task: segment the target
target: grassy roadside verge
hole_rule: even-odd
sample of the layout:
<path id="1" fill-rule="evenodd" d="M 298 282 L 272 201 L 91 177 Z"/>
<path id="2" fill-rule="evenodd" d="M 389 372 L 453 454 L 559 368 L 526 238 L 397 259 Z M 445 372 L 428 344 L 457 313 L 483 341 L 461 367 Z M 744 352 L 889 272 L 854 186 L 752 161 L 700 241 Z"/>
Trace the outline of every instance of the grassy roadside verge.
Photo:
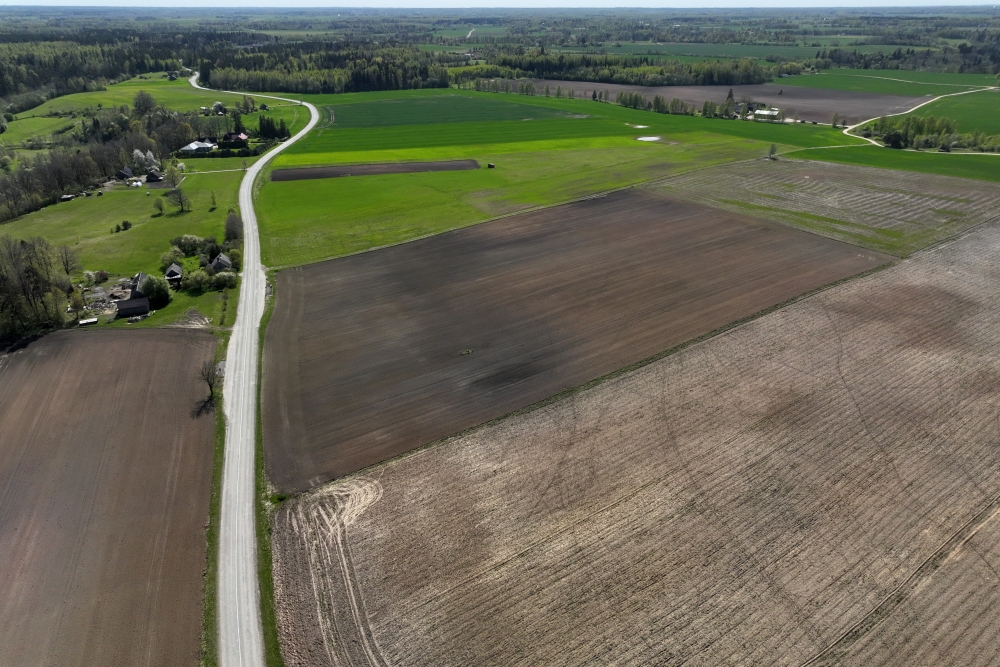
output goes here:
<path id="1" fill-rule="evenodd" d="M 261 617 L 266 667 L 284 667 L 278 634 L 274 595 L 273 562 L 271 543 L 271 526 L 270 517 L 273 505 L 269 493 L 265 472 L 260 401 L 261 397 L 264 339 L 267 326 L 273 311 L 274 296 L 266 301 L 258 332 L 257 404 L 258 408 L 256 412 L 255 477 L 256 509 L 255 524 L 257 540 L 257 556 Z M 266 281 L 272 282 L 269 274 Z"/>
<path id="2" fill-rule="evenodd" d="M 200 650 L 200 667 L 216 667 L 218 663 L 218 629 L 217 608 L 218 560 L 222 480 L 225 446 L 226 425 L 223 407 L 224 401 L 223 389 L 219 389 L 215 397 L 215 439 L 213 451 L 213 466 L 209 518 L 206 530 L 206 561 L 204 577 L 203 606 L 203 626 Z M 220 340 L 216 348 L 215 363 L 221 361 L 226 355 L 230 335 L 230 331 L 215 331 Z"/>

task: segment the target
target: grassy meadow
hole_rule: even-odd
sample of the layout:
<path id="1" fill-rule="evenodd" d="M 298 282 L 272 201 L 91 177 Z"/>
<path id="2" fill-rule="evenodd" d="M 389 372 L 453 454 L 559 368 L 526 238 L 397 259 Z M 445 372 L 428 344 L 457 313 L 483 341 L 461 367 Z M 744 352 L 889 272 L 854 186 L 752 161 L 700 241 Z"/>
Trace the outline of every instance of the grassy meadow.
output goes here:
<path id="1" fill-rule="evenodd" d="M 895 150 L 869 144 L 865 146 L 854 146 L 846 148 L 821 148 L 813 150 L 793 151 L 790 156 L 805 159 L 918 172 L 987 181 L 1000 182 L 1000 154 L 988 153 L 954 153 L 946 154 L 930 151 Z"/>
<path id="2" fill-rule="evenodd" d="M 77 254 L 84 270 L 106 270 L 114 277 L 130 276 L 140 271 L 160 276 L 159 256 L 170 249 L 169 239 L 185 234 L 223 238 L 225 216 L 230 206 L 237 207 L 238 190 L 243 172 L 231 172 L 187 175 L 181 186 L 192 201 L 192 211 L 179 213 L 165 200 L 164 214 L 158 214 L 153 205 L 154 198 L 163 196 L 168 190 L 117 186 L 100 197 L 92 196 L 50 206 L 0 226 L 0 233 L 17 238 L 43 236 L 54 246 L 69 245 Z M 195 297 L 175 291 L 173 303 L 142 323 L 146 326 L 171 323 L 192 307 L 218 324 L 222 304 L 219 293 L 211 292 Z M 127 231 L 112 233 L 112 228 L 126 219 L 134 226 Z M 212 192 L 216 195 L 216 209 L 211 209 Z"/>
<path id="3" fill-rule="evenodd" d="M 532 207 L 556 204 L 593 193 L 641 183 L 690 169 L 764 156 L 772 142 L 784 148 L 831 145 L 854 141 L 827 127 L 762 124 L 650 113 L 586 100 L 448 90 L 425 90 L 306 97 L 323 110 L 323 120 L 314 132 L 277 157 L 272 168 L 318 165 L 462 159 L 477 159 L 484 168 L 472 171 L 406 174 L 279 182 L 264 181 L 259 184 L 257 204 L 264 264 L 273 267 L 302 264 L 428 235 Z M 660 136 L 659 142 L 638 142 L 638 136 Z"/>
<path id="4" fill-rule="evenodd" d="M 948 117 L 957 121 L 957 130 L 962 133 L 969 133 L 977 130 L 989 135 L 995 135 L 1000 134 L 1000 90 L 985 90 L 985 91 L 953 96 L 941 99 L 922 107 L 912 115 L 923 116 Z"/>

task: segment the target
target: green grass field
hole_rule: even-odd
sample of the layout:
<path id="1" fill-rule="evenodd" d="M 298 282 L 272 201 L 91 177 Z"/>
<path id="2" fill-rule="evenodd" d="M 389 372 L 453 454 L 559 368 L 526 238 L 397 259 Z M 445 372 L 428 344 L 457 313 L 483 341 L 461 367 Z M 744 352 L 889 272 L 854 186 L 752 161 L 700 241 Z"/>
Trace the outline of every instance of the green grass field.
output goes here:
<path id="1" fill-rule="evenodd" d="M 960 153 L 942 154 L 932 151 L 901 151 L 870 145 L 845 148 L 824 148 L 791 152 L 790 157 L 892 169 L 911 171 L 989 181 L 1000 182 L 1000 154 L 983 153 L 977 154 L 964 154 Z"/>
<path id="2" fill-rule="evenodd" d="M 838 90 L 911 96 L 928 95 L 933 96 L 957 92 L 964 89 L 997 85 L 996 76 L 985 74 L 955 74 L 932 72 L 918 72 L 902 70 L 863 70 L 842 68 L 822 71 L 818 74 L 793 76 L 780 80 L 782 85 L 802 86 Z"/>
<path id="3" fill-rule="evenodd" d="M 107 270 L 113 276 L 130 276 L 140 271 L 160 276 L 159 256 L 170 249 L 169 239 L 185 234 L 223 238 L 225 216 L 230 206 L 237 207 L 237 195 L 242 172 L 222 173 L 189 175 L 180 186 L 192 199 L 193 211 L 179 214 L 165 201 L 165 214 L 158 215 L 153 206 L 153 198 L 164 195 L 165 189 L 148 191 L 144 188 L 117 187 L 100 197 L 92 196 L 50 206 L 0 226 L 0 234 L 21 238 L 43 236 L 54 246 L 68 245 L 76 251 L 84 270 Z M 192 306 L 218 323 L 216 312 L 221 306 L 218 293 L 209 293 L 196 298 L 176 292 L 174 303 L 143 324 L 151 326 L 173 322 Z M 111 228 L 127 219 L 134 225 L 129 231 L 111 233 Z M 210 210 L 212 191 L 216 194 L 217 208 Z"/>
<path id="4" fill-rule="evenodd" d="M 276 158 L 274 167 L 454 159 L 473 159 L 496 164 L 496 169 L 299 181 L 264 182 L 259 186 L 258 209 L 264 264 L 271 267 L 297 265 L 398 242 L 470 224 L 515 211 L 567 201 L 585 195 L 644 182 L 694 168 L 765 155 L 771 142 L 783 147 L 835 145 L 854 140 L 828 128 L 816 126 L 770 125 L 657 114 L 589 101 L 449 90 L 425 90 L 308 97 L 309 101 L 334 111 L 316 131 Z M 637 136 L 660 136 L 661 142 L 638 142 Z"/>
<path id="5" fill-rule="evenodd" d="M 7 131 L 0 135 L 0 143 L 10 146 L 20 144 L 24 141 L 36 137 L 48 138 L 53 133 L 61 129 L 69 127 L 79 122 L 71 118 L 47 117 L 39 118 L 24 118 L 9 123 Z"/>
<path id="6" fill-rule="evenodd" d="M 947 117 L 957 121 L 957 130 L 962 133 L 973 132 L 977 130 L 989 135 L 995 135 L 1000 134 L 1000 91 L 992 90 L 954 96 L 941 99 L 918 109 L 912 115 L 925 116 Z"/>
<path id="7" fill-rule="evenodd" d="M 196 110 L 201 106 L 209 106 L 217 100 L 229 105 L 241 100 L 243 96 L 199 90 L 191 86 L 185 77 L 172 82 L 158 74 L 150 74 L 144 79 L 135 78 L 116 84 L 108 86 L 106 90 L 73 94 L 55 98 L 39 106 L 17 115 L 18 119 L 43 116 L 51 112 L 63 113 L 77 111 L 100 104 L 106 107 L 132 104 L 135 94 L 141 90 L 147 91 L 161 104 L 173 110 L 180 111 Z"/>

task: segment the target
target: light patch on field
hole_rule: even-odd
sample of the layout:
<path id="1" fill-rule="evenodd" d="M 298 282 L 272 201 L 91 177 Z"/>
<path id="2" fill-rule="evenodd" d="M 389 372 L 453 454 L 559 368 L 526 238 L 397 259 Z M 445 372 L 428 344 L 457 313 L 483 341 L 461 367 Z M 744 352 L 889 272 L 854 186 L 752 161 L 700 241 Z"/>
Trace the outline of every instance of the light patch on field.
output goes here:
<path id="1" fill-rule="evenodd" d="M 645 136 L 641 137 L 637 138 L 638 141 L 649 142 L 655 142 L 660 140 L 660 136 Z"/>
<path id="2" fill-rule="evenodd" d="M 951 177 L 802 160 L 763 160 L 747 164 L 729 164 L 667 178 L 661 184 L 671 195 L 770 220 L 780 221 L 850 243 L 902 256 L 975 225 L 1000 219 L 996 203 L 1000 198 L 1000 185 Z"/>

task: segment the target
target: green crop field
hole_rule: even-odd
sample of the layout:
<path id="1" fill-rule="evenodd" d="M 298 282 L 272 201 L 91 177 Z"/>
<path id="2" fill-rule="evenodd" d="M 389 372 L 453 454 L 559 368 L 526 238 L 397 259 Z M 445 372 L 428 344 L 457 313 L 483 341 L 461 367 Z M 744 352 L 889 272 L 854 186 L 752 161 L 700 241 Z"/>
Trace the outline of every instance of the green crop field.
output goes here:
<path id="1" fill-rule="evenodd" d="M 935 96 L 980 87 L 997 85 L 996 76 L 985 74 L 955 74 L 932 72 L 919 72 L 900 70 L 877 70 L 833 69 L 823 71 L 818 74 L 793 76 L 781 80 L 782 85 L 802 86 L 838 90 L 912 96 L 927 95 Z"/>
<path id="2" fill-rule="evenodd" d="M 170 249 L 169 239 L 185 234 L 222 238 L 227 208 L 237 206 L 237 193 L 243 172 L 206 173 L 186 176 L 181 186 L 192 200 L 193 211 L 178 214 L 166 201 L 164 215 L 158 215 L 153 206 L 153 199 L 166 193 L 167 189 L 151 190 L 118 186 L 100 197 L 92 196 L 50 206 L 0 226 L 0 234 L 21 238 L 43 236 L 54 246 L 68 245 L 76 251 L 84 270 L 107 270 L 113 276 L 130 276 L 140 271 L 160 276 L 159 256 Z M 143 324 L 153 325 L 173 322 L 192 306 L 217 323 L 216 312 L 220 306 L 218 293 L 208 293 L 198 297 L 175 293 L 174 302 Z M 112 234 L 110 229 L 125 220 L 135 225 L 127 231 Z M 216 194 L 217 208 L 210 211 L 212 191 Z"/>
<path id="3" fill-rule="evenodd" d="M 518 210 L 557 203 L 593 193 L 640 183 L 702 166 L 763 156 L 772 142 L 784 147 L 834 145 L 856 141 L 826 127 L 761 124 L 650 113 L 587 100 L 446 90 L 426 90 L 306 97 L 311 102 L 334 110 L 315 132 L 277 157 L 273 167 L 476 158 L 481 164 L 496 163 L 496 169 L 277 182 L 264 181 L 259 187 L 258 208 L 264 264 L 274 267 L 307 263 L 459 227 Z M 637 136 L 661 136 L 660 142 L 638 142 Z"/>
<path id="4" fill-rule="evenodd" d="M 995 135 L 1000 134 L 1000 91 L 994 90 L 989 90 L 944 98 L 922 107 L 912 114 L 923 116 L 947 117 L 956 120 L 958 131 L 962 133 L 980 131 L 989 135 Z"/>
<path id="5" fill-rule="evenodd" d="M 821 148 L 812 150 L 792 152 L 791 156 L 806 159 L 927 173 L 996 182 L 1000 182 L 1000 154 L 986 153 L 968 154 L 958 153 L 944 154 L 928 151 L 903 151 L 870 145 L 844 148 Z"/>
<path id="6" fill-rule="evenodd" d="M 108 86 L 106 90 L 80 93 L 54 98 L 39 106 L 17 115 L 17 119 L 44 116 L 52 112 L 61 113 L 79 111 L 87 107 L 131 105 L 136 93 L 142 89 L 148 92 L 161 104 L 175 111 L 187 111 L 196 110 L 201 106 L 209 106 L 217 100 L 229 105 L 239 101 L 243 96 L 209 91 L 202 91 L 191 86 L 185 77 L 171 82 L 160 74 L 150 74 L 144 79 L 134 78 L 130 80 Z"/>
<path id="7" fill-rule="evenodd" d="M 50 117 L 43 117 L 39 118 L 26 118 L 9 123 L 7 131 L 0 135 L 0 143 L 10 146 L 15 145 L 35 137 L 42 137 L 46 138 L 58 130 L 72 126 L 76 121 L 70 118 Z"/>

